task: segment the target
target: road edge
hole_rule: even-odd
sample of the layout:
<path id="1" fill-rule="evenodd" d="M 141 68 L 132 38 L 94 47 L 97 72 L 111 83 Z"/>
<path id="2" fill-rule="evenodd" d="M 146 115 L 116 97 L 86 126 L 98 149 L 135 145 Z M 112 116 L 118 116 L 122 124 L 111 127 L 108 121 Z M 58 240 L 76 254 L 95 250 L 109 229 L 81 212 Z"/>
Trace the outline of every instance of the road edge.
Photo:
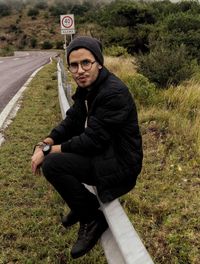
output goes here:
<path id="1" fill-rule="evenodd" d="M 18 91 L 4 108 L 2 112 L 0 114 L 0 147 L 5 140 L 3 133 L 4 129 L 10 124 L 20 108 L 19 100 L 21 99 L 24 92 L 27 89 L 28 85 L 39 71 L 43 68 L 46 64 L 37 69 L 32 73 L 28 79 L 24 84 Z M 51 59 L 50 57 L 50 61 L 51 63 Z"/>

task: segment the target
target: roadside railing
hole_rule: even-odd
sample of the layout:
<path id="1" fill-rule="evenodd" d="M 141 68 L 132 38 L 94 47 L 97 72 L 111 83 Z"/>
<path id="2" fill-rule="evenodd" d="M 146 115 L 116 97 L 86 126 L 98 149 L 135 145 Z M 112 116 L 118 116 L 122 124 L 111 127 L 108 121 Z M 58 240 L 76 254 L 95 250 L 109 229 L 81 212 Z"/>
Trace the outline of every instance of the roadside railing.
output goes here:
<path id="1" fill-rule="evenodd" d="M 108 264 L 153 264 L 152 258 L 150 256 L 133 226 L 127 216 L 117 198 L 115 200 L 109 203 L 104 204 L 99 200 L 103 212 L 109 225 L 109 229 L 102 235 L 101 239 L 101 243 L 104 249 L 105 254 Z M 69 106 L 65 93 L 63 86 L 62 79 L 63 71 L 62 73 L 63 66 L 60 66 L 60 62 L 58 62 L 57 66 L 58 86 L 58 90 L 60 106 L 61 110 L 62 118 L 65 118 L 65 114 Z M 95 187 L 86 186 L 90 191 L 94 193 L 98 196 Z"/>

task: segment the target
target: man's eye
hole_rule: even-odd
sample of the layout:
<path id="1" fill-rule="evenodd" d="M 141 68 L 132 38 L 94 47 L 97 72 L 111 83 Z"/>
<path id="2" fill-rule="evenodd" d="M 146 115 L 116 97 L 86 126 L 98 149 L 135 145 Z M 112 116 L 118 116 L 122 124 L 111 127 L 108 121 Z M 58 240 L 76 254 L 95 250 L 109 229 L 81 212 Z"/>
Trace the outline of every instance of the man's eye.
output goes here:
<path id="1" fill-rule="evenodd" d="M 83 60 L 81 64 L 84 66 L 86 66 L 90 64 L 90 61 L 88 60 Z"/>
<path id="2" fill-rule="evenodd" d="M 78 65 L 77 63 L 71 63 L 70 66 L 71 68 L 75 68 L 79 66 Z"/>

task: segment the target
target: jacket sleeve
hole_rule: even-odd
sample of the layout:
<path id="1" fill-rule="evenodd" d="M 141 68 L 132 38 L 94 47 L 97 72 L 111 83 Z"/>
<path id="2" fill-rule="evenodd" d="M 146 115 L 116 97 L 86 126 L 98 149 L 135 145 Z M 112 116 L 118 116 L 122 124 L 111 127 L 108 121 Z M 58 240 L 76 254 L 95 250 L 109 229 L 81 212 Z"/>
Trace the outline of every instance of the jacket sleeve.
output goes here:
<path id="1" fill-rule="evenodd" d="M 119 129 L 127 119 L 129 112 L 130 104 L 132 101 L 130 94 L 125 91 L 123 92 L 106 94 L 105 96 L 102 96 L 95 102 L 96 106 L 93 114 L 89 117 L 87 125 L 83 133 L 78 136 L 73 137 L 69 140 L 61 144 L 61 148 L 62 152 L 71 152 L 81 154 L 89 155 L 93 155 L 101 153 L 108 145 L 110 143 L 113 132 L 115 129 Z"/>
<path id="2" fill-rule="evenodd" d="M 58 126 L 54 128 L 48 136 L 49 137 L 50 137 L 54 140 L 54 144 L 60 144 L 63 142 L 65 142 L 74 136 L 77 135 L 81 134 L 84 130 L 86 115 L 86 109 L 84 100 L 78 100 L 80 101 L 75 101 L 74 105 L 71 107 L 69 109 L 66 113 L 66 117 Z"/>

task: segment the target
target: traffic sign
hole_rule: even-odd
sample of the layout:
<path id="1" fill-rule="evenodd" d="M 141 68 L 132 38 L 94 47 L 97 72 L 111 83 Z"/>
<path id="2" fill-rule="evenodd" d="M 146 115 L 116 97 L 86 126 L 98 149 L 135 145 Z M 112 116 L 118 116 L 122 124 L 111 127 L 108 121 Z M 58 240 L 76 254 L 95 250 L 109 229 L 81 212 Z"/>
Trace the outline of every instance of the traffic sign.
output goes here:
<path id="1" fill-rule="evenodd" d="M 60 18 L 61 30 L 61 34 L 75 34 L 75 27 L 74 20 L 74 16 L 73 14 L 70 14 L 66 15 L 61 15 Z"/>

